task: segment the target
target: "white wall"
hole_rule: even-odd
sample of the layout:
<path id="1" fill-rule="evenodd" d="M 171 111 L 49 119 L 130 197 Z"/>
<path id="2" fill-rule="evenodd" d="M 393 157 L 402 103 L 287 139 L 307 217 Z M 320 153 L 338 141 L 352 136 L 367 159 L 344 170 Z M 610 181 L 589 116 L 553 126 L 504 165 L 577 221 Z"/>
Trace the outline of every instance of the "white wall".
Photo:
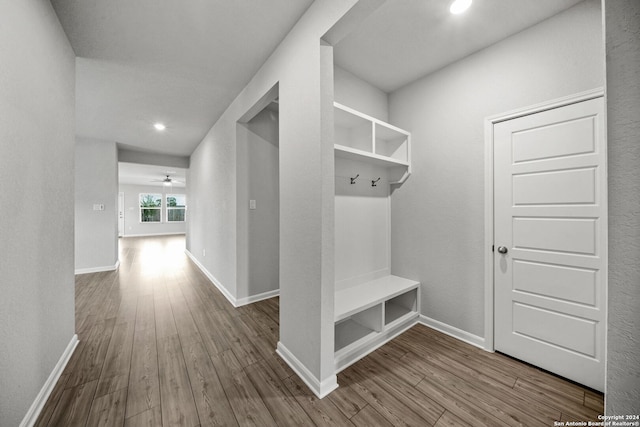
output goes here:
<path id="1" fill-rule="evenodd" d="M 335 164 L 335 271 L 336 289 L 340 289 L 358 284 L 376 277 L 390 274 L 390 206 L 388 177 L 385 169 L 367 163 L 337 158 Z M 334 99 L 341 104 L 388 123 L 388 97 L 386 93 L 342 68 L 334 64 Z M 354 142 L 351 134 L 337 128 L 335 136 L 336 143 L 350 146 Z M 370 123 L 362 140 L 371 141 Z M 371 187 L 371 179 L 382 178 L 376 187 Z M 350 178 L 360 174 L 355 184 L 351 184 Z M 340 142 L 346 138 L 349 142 Z"/>
<path id="2" fill-rule="evenodd" d="M 389 122 L 388 109 L 388 95 L 383 91 L 363 80 L 351 73 L 335 65 L 334 68 L 334 100 L 339 103 L 361 112 L 385 122 Z"/>
<path id="3" fill-rule="evenodd" d="M 607 373 L 606 390 L 606 415 L 640 414 L 640 408 L 640 296 L 640 42 L 640 3 L 636 0 L 605 1 L 606 50 L 607 54 L 607 93 L 609 200 L 609 253 Z"/>
<path id="4" fill-rule="evenodd" d="M 75 265 L 76 273 L 114 269 L 118 258 L 117 200 L 118 186 L 118 159 L 116 143 L 84 138 L 78 138 L 76 142 L 75 157 Z M 94 210 L 94 204 L 104 205 L 104 210 Z"/>
<path id="5" fill-rule="evenodd" d="M 304 378 L 317 390 L 336 384 L 333 360 L 333 170 L 332 123 L 325 124 L 321 117 L 332 109 L 333 88 L 332 61 L 326 48 L 320 46 L 320 38 L 353 4 L 354 0 L 337 2 L 324 0 L 314 2 L 275 51 L 220 118 L 191 156 L 188 193 L 190 208 L 188 249 L 209 272 L 233 295 L 237 295 L 236 274 L 238 245 L 247 244 L 237 240 L 236 165 L 236 123 L 253 105 L 278 82 L 279 86 L 280 127 L 279 172 L 280 178 L 280 347 L 289 353 L 288 360 L 302 370 Z M 330 69 L 321 65 L 330 63 Z"/>
<path id="6" fill-rule="evenodd" d="M 164 202 L 166 194 L 186 194 L 185 188 L 164 186 L 150 186 L 121 184 L 118 191 L 125 193 L 125 200 L 124 204 L 125 220 L 123 237 L 159 235 L 170 234 L 181 234 L 186 232 L 186 222 L 166 222 L 166 212 L 163 205 L 161 223 L 144 223 L 140 222 L 139 193 L 147 193 L 162 194 Z M 189 220 L 189 207 L 187 207 L 186 218 Z M 187 206 L 191 203 L 187 197 Z M 116 224 L 116 233 L 117 231 L 117 222 Z"/>
<path id="7" fill-rule="evenodd" d="M 389 187 L 385 169 L 367 163 L 337 158 L 335 166 L 335 277 L 337 290 L 356 285 L 375 278 L 388 275 L 390 271 L 389 237 L 390 227 L 390 210 Z M 370 181 L 381 178 L 374 188 Z M 360 175 L 352 185 L 351 178 Z"/>
<path id="8" fill-rule="evenodd" d="M 50 4 L 45 1 L 2 1 L 0 5 L 0 154 L 0 210 L 2 214 L 0 225 L 0 241 L 3 249 L 0 258 L 0 414 L 0 427 L 15 427 L 21 422 L 74 335 L 74 133 L 75 56 Z"/>
<path id="9" fill-rule="evenodd" d="M 246 239 L 245 252 L 238 252 L 237 295 L 238 300 L 279 290 L 279 131 L 277 111 L 264 109 L 247 123 L 238 123 L 237 128 L 237 170 L 239 175 L 245 175 L 237 180 L 246 184 L 238 187 L 238 239 Z M 255 200 L 257 209 L 249 210 L 249 200 Z"/>
<path id="10" fill-rule="evenodd" d="M 149 165 L 163 165 L 168 167 L 185 168 L 189 168 L 189 157 L 171 155 L 159 153 L 154 153 L 138 151 L 123 148 L 120 146 L 118 150 L 118 159 L 120 162 L 144 164 Z"/>
<path id="11" fill-rule="evenodd" d="M 391 122 L 412 132 L 413 150 L 413 175 L 392 195 L 392 273 L 420 281 L 422 285 L 422 314 L 480 337 L 484 335 L 484 253 L 491 249 L 484 246 L 484 122 L 485 117 L 598 87 L 604 86 L 603 53 L 600 6 L 598 1 L 590 0 L 415 82 L 389 95 Z"/>

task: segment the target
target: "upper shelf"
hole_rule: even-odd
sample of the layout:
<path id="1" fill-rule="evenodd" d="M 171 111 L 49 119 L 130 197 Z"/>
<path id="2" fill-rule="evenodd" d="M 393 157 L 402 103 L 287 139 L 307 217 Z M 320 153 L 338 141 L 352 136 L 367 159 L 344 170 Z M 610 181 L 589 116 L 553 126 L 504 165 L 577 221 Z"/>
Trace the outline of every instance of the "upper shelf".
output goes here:
<path id="1" fill-rule="evenodd" d="M 397 166 L 407 168 L 399 180 L 390 184 L 399 184 L 404 182 L 411 172 L 411 136 L 409 132 L 352 109 L 334 101 L 335 139 L 335 154 L 340 157 L 362 161 L 385 167 L 392 167 Z"/>

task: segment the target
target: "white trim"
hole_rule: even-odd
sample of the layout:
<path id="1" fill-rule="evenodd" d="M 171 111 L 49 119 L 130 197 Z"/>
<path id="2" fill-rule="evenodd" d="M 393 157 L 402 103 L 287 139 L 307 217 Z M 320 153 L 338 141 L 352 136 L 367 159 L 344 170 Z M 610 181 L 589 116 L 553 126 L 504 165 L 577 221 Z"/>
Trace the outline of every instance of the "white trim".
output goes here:
<path id="1" fill-rule="evenodd" d="M 237 299 L 235 307 L 239 307 L 260 301 L 272 298 L 279 295 L 280 293 L 279 289 L 275 289 L 277 290 L 273 290 L 254 295 Z"/>
<path id="2" fill-rule="evenodd" d="M 125 233 L 122 237 L 126 238 L 127 237 L 149 237 L 158 236 L 179 235 L 186 235 L 186 231 L 182 231 L 178 232 L 172 232 L 156 233 L 134 234 L 127 234 Z"/>
<path id="3" fill-rule="evenodd" d="M 495 124 L 520 117 L 604 96 L 604 88 L 597 88 L 591 90 L 507 112 L 485 118 L 485 178 L 484 182 L 485 190 L 485 210 L 484 228 L 485 234 L 485 273 L 484 277 L 485 283 L 485 313 L 484 318 L 485 328 L 484 348 L 488 351 L 495 351 L 494 334 L 494 255 L 492 249 L 494 242 L 494 167 L 493 163 L 494 153 L 494 136 L 493 129 Z"/>
<path id="4" fill-rule="evenodd" d="M 120 260 L 117 260 L 115 264 L 110 266 L 106 266 L 96 267 L 85 268 L 75 269 L 75 275 L 82 274 L 101 272 L 108 271 L 114 271 L 118 269 L 120 264 Z"/>
<path id="5" fill-rule="evenodd" d="M 436 330 L 457 339 L 472 345 L 486 350 L 485 345 L 485 339 L 481 337 L 462 330 L 423 315 L 420 315 L 419 319 L 419 323 L 423 325 Z"/>
<path id="6" fill-rule="evenodd" d="M 58 380 L 65 368 L 78 344 L 78 336 L 74 334 L 51 373 L 33 402 L 19 426 L 22 427 L 32 427 L 36 422 L 38 417 L 55 386 Z"/>
<path id="7" fill-rule="evenodd" d="M 289 351 L 280 340 L 277 345 L 276 352 L 289 366 L 303 381 L 316 396 L 320 399 L 322 399 L 338 387 L 337 376 L 334 374 L 321 382 Z"/>
<path id="8" fill-rule="evenodd" d="M 203 273 L 218 289 L 227 299 L 234 307 L 238 307 L 236 298 L 211 274 L 195 257 L 189 250 L 185 249 L 185 253 Z"/>
<path id="9" fill-rule="evenodd" d="M 597 88 L 595 89 L 551 100 L 526 107 L 517 109 L 487 117 L 484 122 L 490 121 L 493 124 L 521 117 L 573 104 L 597 98 L 604 96 L 604 88 Z"/>
<path id="10" fill-rule="evenodd" d="M 279 295 L 280 293 L 279 289 L 273 290 L 250 296 L 236 299 L 227 288 L 222 285 L 220 281 L 213 276 L 195 257 L 189 250 L 185 249 L 185 253 L 203 273 L 218 289 L 235 308 L 274 297 Z"/>

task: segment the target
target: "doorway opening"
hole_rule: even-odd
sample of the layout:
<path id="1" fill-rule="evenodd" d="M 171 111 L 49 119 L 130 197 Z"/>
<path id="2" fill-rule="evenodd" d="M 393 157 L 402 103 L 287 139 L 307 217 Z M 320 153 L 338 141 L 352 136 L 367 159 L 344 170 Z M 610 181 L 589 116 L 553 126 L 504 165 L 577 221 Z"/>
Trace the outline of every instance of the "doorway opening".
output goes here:
<path id="1" fill-rule="evenodd" d="M 279 252 L 280 242 L 279 223 L 280 219 L 279 178 L 279 117 L 278 86 L 274 85 L 236 124 L 237 195 L 237 282 L 236 297 L 239 305 L 253 302 L 272 297 L 279 293 Z"/>

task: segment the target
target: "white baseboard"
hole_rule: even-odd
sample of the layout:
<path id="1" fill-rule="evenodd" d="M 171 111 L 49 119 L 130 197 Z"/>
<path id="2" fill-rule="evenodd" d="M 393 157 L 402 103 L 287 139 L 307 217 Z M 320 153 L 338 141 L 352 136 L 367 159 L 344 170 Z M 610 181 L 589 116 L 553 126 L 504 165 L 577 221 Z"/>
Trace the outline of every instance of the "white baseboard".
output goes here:
<path id="1" fill-rule="evenodd" d="M 206 269 L 195 257 L 191 252 L 185 249 L 187 255 L 205 275 L 220 291 L 234 307 L 238 307 L 271 298 L 279 295 L 279 289 L 265 292 L 263 293 L 237 299 Z"/>
<path id="2" fill-rule="evenodd" d="M 107 271 L 113 271 L 117 270 L 120 264 L 121 263 L 118 259 L 114 265 L 97 267 L 85 268 L 76 269 L 75 272 L 76 275 L 81 274 L 93 273 Z"/>
<path id="3" fill-rule="evenodd" d="M 66 348 L 34 401 L 19 426 L 22 427 L 32 427 L 36 423 L 37 419 L 59 378 L 78 344 L 78 336 L 74 334 Z"/>
<path id="4" fill-rule="evenodd" d="M 238 307 L 236 299 L 203 265 L 199 262 L 191 252 L 185 249 L 186 254 L 202 272 L 218 289 L 227 299 L 234 307 Z"/>
<path id="5" fill-rule="evenodd" d="M 321 382 L 282 344 L 279 340 L 277 346 L 276 353 L 281 357 L 302 380 L 319 399 L 323 398 L 338 387 L 337 378 L 335 374 Z"/>
<path id="6" fill-rule="evenodd" d="M 470 333 L 454 327 L 431 318 L 421 315 L 419 319 L 420 323 L 426 326 L 439 331 L 462 341 L 485 350 L 485 339 L 476 335 Z"/>
<path id="7" fill-rule="evenodd" d="M 246 297 L 237 299 L 236 302 L 235 307 L 238 307 L 256 302 L 274 297 L 279 295 L 279 289 L 274 290 Z"/>
<path id="8" fill-rule="evenodd" d="M 161 236 L 180 235 L 184 235 L 187 233 L 185 232 L 168 232 L 166 233 L 154 233 L 134 234 L 125 234 L 119 237 L 123 238 L 132 237 L 148 237 Z"/>

